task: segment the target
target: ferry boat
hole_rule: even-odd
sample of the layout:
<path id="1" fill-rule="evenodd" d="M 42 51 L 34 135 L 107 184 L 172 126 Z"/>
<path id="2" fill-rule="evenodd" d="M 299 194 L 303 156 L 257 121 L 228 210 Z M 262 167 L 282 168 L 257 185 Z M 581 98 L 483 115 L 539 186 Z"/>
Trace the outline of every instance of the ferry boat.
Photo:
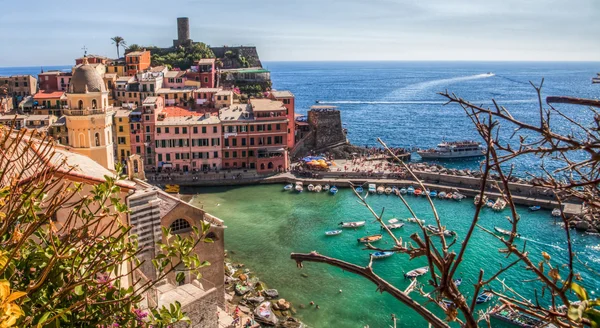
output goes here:
<path id="1" fill-rule="evenodd" d="M 457 141 L 455 142 L 441 142 L 435 149 L 420 150 L 416 152 L 424 159 L 452 159 L 471 158 L 484 157 L 484 149 L 479 142 L 471 141 Z"/>

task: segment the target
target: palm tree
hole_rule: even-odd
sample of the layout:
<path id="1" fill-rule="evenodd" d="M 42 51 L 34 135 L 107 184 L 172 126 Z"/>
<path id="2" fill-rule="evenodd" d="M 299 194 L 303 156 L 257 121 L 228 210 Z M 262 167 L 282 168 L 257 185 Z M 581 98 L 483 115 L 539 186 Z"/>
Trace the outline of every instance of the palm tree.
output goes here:
<path id="1" fill-rule="evenodd" d="M 127 48 L 127 52 L 140 51 L 144 49 L 140 46 L 141 45 L 136 44 L 132 44 L 128 47 Z"/>
<path id="2" fill-rule="evenodd" d="M 120 46 L 121 46 L 125 47 L 126 45 L 125 39 L 120 36 L 116 36 L 112 38 L 111 39 L 116 46 L 117 50 L 117 58 L 120 58 L 120 54 L 119 50 Z"/>

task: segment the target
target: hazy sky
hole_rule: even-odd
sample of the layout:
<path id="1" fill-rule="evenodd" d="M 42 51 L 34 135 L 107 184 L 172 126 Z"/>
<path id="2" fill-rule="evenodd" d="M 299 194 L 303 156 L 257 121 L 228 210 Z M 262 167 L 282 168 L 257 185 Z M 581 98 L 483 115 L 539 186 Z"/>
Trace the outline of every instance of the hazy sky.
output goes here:
<path id="1" fill-rule="evenodd" d="M 116 57 L 116 49 L 109 39 L 118 34 L 130 44 L 169 46 L 176 37 L 176 16 L 190 17 L 192 39 L 214 45 L 256 45 L 263 61 L 340 60 L 563 60 L 600 61 L 600 0 L 252 0 L 147 0 L 143 1 L 113 0 L 94 1 L 0 0 L 0 67 L 73 64 L 73 58 L 81 56 L 84 44 L 90 53 Z"/>

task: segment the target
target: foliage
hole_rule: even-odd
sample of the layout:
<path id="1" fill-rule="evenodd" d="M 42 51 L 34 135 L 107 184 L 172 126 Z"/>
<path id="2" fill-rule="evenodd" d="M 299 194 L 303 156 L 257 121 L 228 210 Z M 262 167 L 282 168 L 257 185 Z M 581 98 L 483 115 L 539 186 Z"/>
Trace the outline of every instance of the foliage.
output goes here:
<path id="1" fill-rule="evenodd" d="M 116 46 L 117 52 L 117 58 L 120 58 L 120 47 L 126 47 L 126 43 L 124 39 L 120 36 L 114 36 L 116 37 L 112 37 L 111 40 Z"/>
<path id="2" fill-rule="evenodd" d="M 142 51 L 144 48 L 137 44 L 132 44 L 128 46 L 126 50 L 126 53 L 137 51 Z"/>
<path id="3" fill-rule="evenodd" d="M 15 131 L 0 126 L 0 147 L 4 152 L 0 160 L 0 319 L 0 327 L 25 326 L 52 326 L 67 325 L 81 327 L 166 327 L 175 322 L 188 320 L 178 303 L 146 312 L 140 308 L 140 303 L 159 281 L 174 273 L 175 266 L 179 266 L 199 277 L 200 269 L 211 264 L 201 261 L 193 249 L 201 242 L 213 242 L 204 238 L 210 224 L 203 223 L 201 227 L 195 227 L 189 236 L 172 235 L 165 229 L 166 243 L 158 243 L 162 252 L 152 261 L 157 269 L 157 279 L 149 281 L 138 280 L 135 273 L 142 264 L 137 258 L 140 253 L 136 236 L 131 233 L 131 226 L 124 223 L 129 210 L 121 199 L 126 193 L 119 177 L 105 176 L 105 181 L 92 185 L 71 181 L 66 178 L 73 168 L 54 152 L 53 145 L 47 136 L 35 132 Z"/>
<path id="4" fill-rule="evenodd" d="M 183 70 L 189 69 L 195 61 L 205 58 L 214 58 L 214 54 L 210 48 L 210 47 L 205 44 L 200 42 L 196 42 L 189 46 L 180 46 L 172 48 L 144 47 L 152 52 L 152 58 L 151 62 L 152 66 L 159 66 L 164 65 L 169 66 Z"/>

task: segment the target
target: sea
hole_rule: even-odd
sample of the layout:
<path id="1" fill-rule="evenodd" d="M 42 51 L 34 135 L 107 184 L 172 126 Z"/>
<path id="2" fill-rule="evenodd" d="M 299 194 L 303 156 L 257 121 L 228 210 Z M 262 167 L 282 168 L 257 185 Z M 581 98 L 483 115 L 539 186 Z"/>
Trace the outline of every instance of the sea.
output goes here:
<path id="1" fill-rule="evenodd" d="M 296 97 L 296 113 L 305 114 L 316 102 L 338 106 L 351 143 L 376 147 L 378 137 L 393 147 L 420 148 L 434 147 L 443 140 L 481 140 L 463 109 L 455 105 L 445 105 L 445 99 L 437 93 L 448 91 L 479 105 L 492 106 L 492 99 L 508 109 L 514 117 L 533 124 L 539 121 L 539 106 L 537 94 L 531 84 L 539 85 L 543 79 L 542 99 L 550 95 L 600 99 L 600 85 L 592 85 L 591 80 L 600 70 L 600 62 L 267 62 L 263 65 L 270 70 L 274 89 L 293 91 Z M 397 327 L 427 327 L 426 322 L 412 311 L 387 294 L 380 294 L 372 283 L 363 278 L 323 264 L 307 263 L 299 270 L 289 253 L 314 251 L 360 265 L 367 265 L 369 251 L 364 250 L 355 239 L 381 231 L 367 209 L 358 203 L 350 190 L 341 189 L 335 197 L 325 193 L 295 193 L 282 191 L 282 185 L 260 185 L 244 187 L 216 187 L 181 189 L 194 195 L 192 202 L 224 220 L 226 225 L 225 244 L 231 259 L 244 263 L 251 271 L 293 303 L 299 318 L 311 327 L 390 327 L 392 313 L 398 318 Z M 542 252 L 549 252 L 553 266 L 560 267 L 567 262 L 564 231 L 546 211 L 531 212 L 525 207 L 519 207 L 521 237 L 518 244 L 527 248 L 536 263 L 542 259 Z M 486 278 L 511 260 L 497 251 L 502 245 L 481 230 L 476 230 L 466 257 L 457 272 L 464 279 L 460 289 L 473 298 L 473 284 L 481 268 Z M 578 258 L 575 265 L 589 294 L 596 295 L 600 292 L 600 238 L 573 232 L 574 251 Z M 435 200 L 443 224 L 457 232 L 459 241 L 464 237 L 473 214 L 472 198 L 460 202 Z M 400 288 L 405 288 L 410 283 L 402 277 L 404 273 L 425 265 L 424 259 L 409 260 L 408 256 L 398 254 L 374 263 L 375 272 Z M 519 264 L 499 277 L 524 297 L 533 299 L 535 284 L 530 273 Z M 390 196 L 369 196 L 368 201 L 378 213 L 384 209 L 384 219 L 404 219 L 411 216 L 398 198 Z M 487 210 L 482 211 L 480 224 L 489 230 L 497 226 L 509 229 L 506 212 L 498 213 Z M 582 106 L 558 105 L 558 109 L 584 125 L 591 121 L 593 114 Z M 541 161 L 534 157 L 523 157 L 514 163 L 515 174 L 540 173 Z M 323 232 L 336 228 L 339 222 L 367 220 L 365 228 L 344 231 L 340 236 L 326 237 Z M 408 201 L 420 218 L 432 223 L 432 212 L 424 199 L 412 197 Z M 41 67 L 0 68 L 0 75 L 38 74 Z M 515 128 L 504 123 L 498 132 L 501 141 L 513 144 L 519 141 L 511 138 Z M 564 120 L 554 119 L 551 128 L 560 133 L 577 133 Z M 408 223 L 394 234 L 409 242 L 409 236 L 418 231 L 416 225 Z M 449 167 L 478 169 L 478 161 L 444 162 Z M 382 247 L 391 246 L 391 238 L 387 235 L 377 244 Z M 489 287 L 502 291 L 500 284 L 495 282 Z M 439 309 L 429 304 L 434 313 L 444 316 Z M 418 279 L 428 291 L 426 277 Z M 491 302 L 477 307 L 483 310 L 495 303 Z M 69 65 L 43 69 L 70 69 Z M 308 305 L 312 301 L 319 305 L 320 310 Z M 544 163 L 557 168 L 557 162 Z M 424 301 L 419 295 L 412 294 L 417 300 Z M 494 322 L 493 327 L 503 327 L 500 323 Z M 547 302 L 547 292 L 540 302 Z M 415 154 L 413 161 L 421 160 Z"/>

